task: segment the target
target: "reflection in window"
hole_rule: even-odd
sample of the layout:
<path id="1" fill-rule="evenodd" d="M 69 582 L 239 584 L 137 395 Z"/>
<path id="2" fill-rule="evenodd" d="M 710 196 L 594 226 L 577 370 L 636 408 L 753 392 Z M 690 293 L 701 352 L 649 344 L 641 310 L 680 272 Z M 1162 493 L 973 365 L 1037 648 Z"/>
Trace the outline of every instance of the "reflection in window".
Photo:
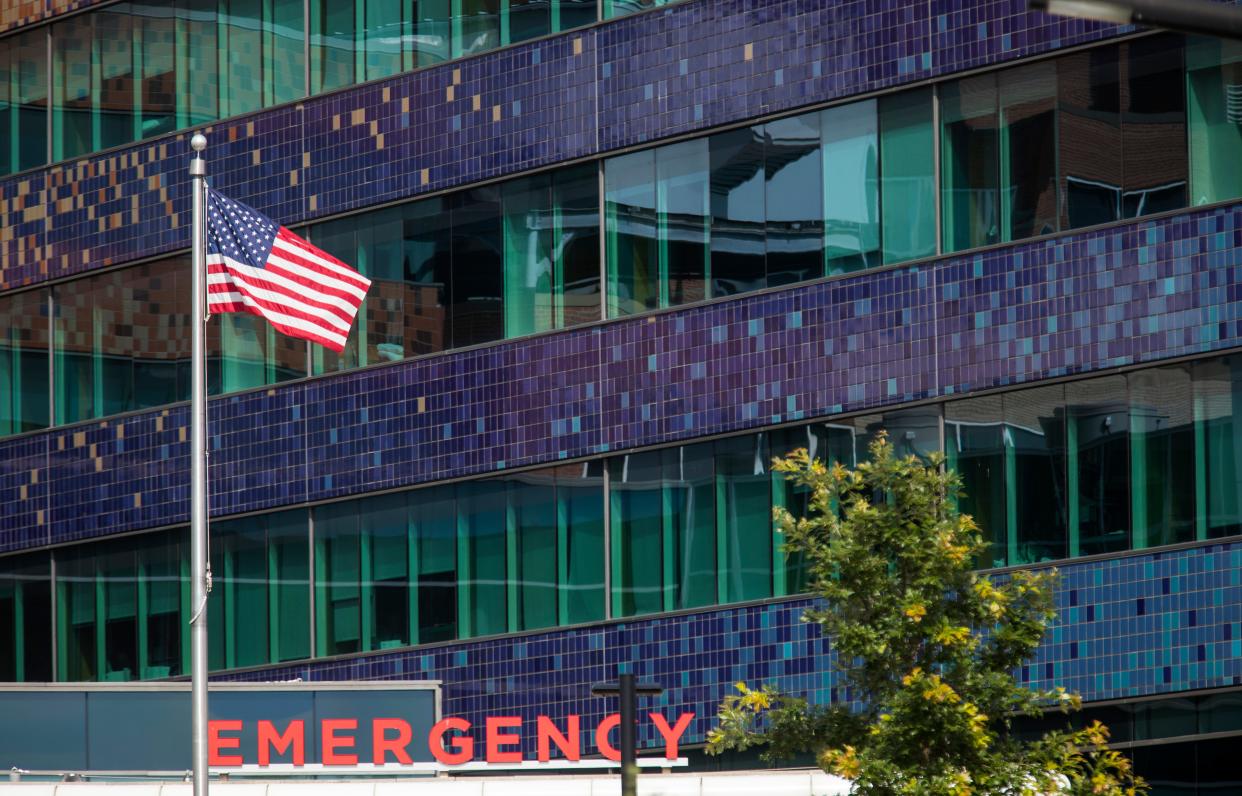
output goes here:
<path id="1" fill-rule="evenodd" d="M 1195 38 L 1188 46 L 1186 52 L 1190 184 L 1191 188 L 1190 203 L 1197 206 L 1242 196 L 1242 171 L 1229 165 L 1242 162 L 1242 44 L 1221 39 Z"/>
<path id="2" fill-rule="evenodd" d="M 789 284 L 822 276 L 825 241 L 824 190 L 826 166 L 821 159 L 821 115 L 807 114 L 767 123 L 764 127 L 765 156 L 764 160 L 767 279 L 768 286 Z M 847 165 L 834 183 L 867 189 L 866 174 L 851 172 Z M 838 128 L 831 134 L 848 136 L 856 131 Z M 870 103 L 860 103 L 864 108 Z"/>
<path id="3" fill-rule="evenodd" d="M 932 89 L 928 88 L 885 96 L 878 101 L 880 120 L 880 153 L 882 249 L 885 264 L 935 255 L 937 247 L 936 218 L 937 188 L 935 178 L 935 153 Z"/>
<path id="4" fill-rule="evenodd" d="M 823 158 L 824 252 L 825 273 L 832 275 L 880 265 L 879 184 L 879 149 L 877 103 L 873 99 L 824 110 L 820 118 Z M 789 204 L 805 202 L 805 195 L 787 194 L 783 200 Z"/>
<path id="5" fill-rule="evenodd" d="M 949 82 L 941 91 L 942 142 L 942 202 L 944 245 L 948 252 L 995 243 L 1000 240 L 1000 205 L 998 189 L 998 159 L 999 153 L 996 73 Z"/>
<path id="6" fill-rule="evenodd" d="M 1012 241 L 1057 231 L 1056 153 L 1058 148 L 1056 122 L 1056 65 L 1053 60 L 999 72 L 1001 199 L 1003 240 Z"/>
<path id="7" fill-rule="evenodd" d="M 1071 555 L 1087 555 L 1119 551 L 1129 548 L 1131 522 L 1130 433 L 1132 422 L 1129 411 L 1125 377 L 1113 376 L 1072 383 L 1066 386 L 1067 409 L 1066 414 L 1070 508 L 1069 513 Z"/>
<path id="8" fill-rule="evenodd" d="M 734 295 L 766 287 L 765 145 L 762 126 L 719 133 L 709 138 L 711 235 L 712 296 Z"/>

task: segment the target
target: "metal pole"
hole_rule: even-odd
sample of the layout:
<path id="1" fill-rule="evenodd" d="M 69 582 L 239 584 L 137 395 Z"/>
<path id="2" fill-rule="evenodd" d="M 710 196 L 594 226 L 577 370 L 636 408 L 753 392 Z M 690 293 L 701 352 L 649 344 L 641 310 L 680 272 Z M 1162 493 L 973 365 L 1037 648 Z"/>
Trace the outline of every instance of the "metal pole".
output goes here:
<path id="1" fill-rule="evenodd" d="M 203 135 L 195 134 L 190 144 L 196 154 L 190 165 L 192 200 L 192 303 L 191 312 L 192 334 L 191 458 L 191 570 L 193 614 L 191 620 L 192 726 L 192 756 L 193 796 L 208 796 L 208 756 L 207 621 L 206 602 L 209 589 L 207 553 L 207 505 L 205 439 L 206 393 L 205 385 L 206 249 L 206 216 L 205 163 L 201 154 L 207 143 Z"/>
<path id="2" fill-rule="evenodd" d="M 619 674 L 620 708 L 621 777 L 622 784 L 621 791 L 622 796 L 636 796 L 637 786 L 636 782 L 638 770 L 636 763 L 636 729 L 635 716 L 637 707 L 636 700 L 635 675 L 631 673 Z"/>

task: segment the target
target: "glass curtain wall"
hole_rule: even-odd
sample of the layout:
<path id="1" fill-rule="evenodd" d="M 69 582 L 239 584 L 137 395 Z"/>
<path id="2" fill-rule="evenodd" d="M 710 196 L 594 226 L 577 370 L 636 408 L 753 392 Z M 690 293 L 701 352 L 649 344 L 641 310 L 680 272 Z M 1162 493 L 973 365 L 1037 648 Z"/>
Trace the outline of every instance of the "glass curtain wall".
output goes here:
<path id="1" fill-rule="evenodd" d="M 1221 165 L 1240 162 L 1242 153 L 1242 44 L 1221 39 L 1195 38 L 1189 43 L 1186 50 L 1187 120 L 1190 159 L 1189 163 L 1191 191 L 1190 204 L 1197 206 L 1242 196 L 1242 171 Z"/>
<path id="2" fill-rule="evenodd" d="M 609 19 L 626 15 L 653 8 L 664 6 L 677 0 L 603 0 L 603 18 Z"/>
<path id="3" fill-rule="evenodd" d="M 40 289 L 0 297 L 0 437 L 45 428 L 49 425 L 50 403 L 49 399 L 48 368 L 49 347 L 48 290 Z"/>
<path id="4" fill-rule="evenodd" d="M 48 682 L 52 680 L 51 558 L 45 553 L 6 557 L 0 560 L 0 682 Z"/>
<path id="5" fill-rule="evenodd" d="M 36 167 L 46 163 L 48 93 L 47 64 L 47 38 L 44 30 L 38 29 L 6 37 L 0 45 L 0 175 Z"/>
<path id="6" fill-rule="evenodd" d="M 302 3 L 295 0 L 181 0 L 170 6 L 121 3 L 55 23 L 52 28 L 53 160 L 70 158 L 212 120 L 295 100 L 305 95 L 302 43 L 304 32 Z"/>

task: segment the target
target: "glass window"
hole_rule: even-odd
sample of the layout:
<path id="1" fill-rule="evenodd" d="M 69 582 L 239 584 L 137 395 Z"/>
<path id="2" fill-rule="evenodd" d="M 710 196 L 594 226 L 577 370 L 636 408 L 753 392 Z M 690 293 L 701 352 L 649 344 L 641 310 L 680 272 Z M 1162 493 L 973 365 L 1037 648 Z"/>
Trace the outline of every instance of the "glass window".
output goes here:
<path id="1" fill-rule="evenodd" d="M 1131 520 L 1130 443 L 1131 419 L 1129 411 L 1125 376 L 1110 376 L 1066 385 L 1067 413 L 1067 438 L 1070 509 L 1069 516 L 1070 556 L 1087 555 L 1125 550 L 1129 547 Z"/>
<path id="2" fill-rule="evenodd" d="M 448 199 L 441 197 L 406 204 L 403 208 L 404 247 L 404 299 L 405 333 L 402 355 L 409 356 L 438 352 L 453 346 L 450 314 L 452 279 L 452 228 Z"/>
<path id="3" fill-rule="evenodd" d="M 257 316 L 244 313 L 224 313 L 212 315 L 207 324 L 206 336 L 208 389 L 211 394 L 220 394 L 278 383 L 306 376 L 307 342 L 278 333 L 268 322 Z"/>
<path id="4" fill-rule="evenodd" d="M 573 624 L 601 620 L 605 613 L 605 602 L 603 461 L 595 461 L 561 467 L 556 469 L 558 542 L 561 624 Z"/>
<path id="5" fill-rule="evenodd" d="M 937 246 L 936 217 L 935 153 L 932 90 L 928 88 L 886 96 L 879 100 L 880 140 L 881 213 L 883 258 L 886 264 L 935 255 Z"/>
<path id="6" fill-rule="evenodd" d="M 222 20 L 217 19 L 216 11 L 218 0 L 179 0 L 177 4 L 180 30 L 183 45 L 178 52 L 178 93 L 180 100 L 178 128 L 199 125 L 221 117 L 220 91 L 217 80 L 200 79 L 202 75 L 218 75 L 220 60 L 227 49 L 220 46 Z"/>
<path id="7" fill-rule="evenodd" d="M 1009 529 L 1017 518 L 1009 516 L 1015 502 L 1009 498 L 1009 490 L 1016 489 L 1016 459 L 1012 435 L 1004 423 L 1003 400 L 1001 396 L 987 396 L 948 403 L 945 408 L 947 466 L 959 475 L 962 485 L 962 494 L 958 504 L 959 511 L 972 517 L 989 547 L 978 563 L 984 567 L 1004 567 L 1010 557 L 1009 542 Z"/>
<path id="8" fill-rule="evenodd" d="M 603 18 L 608 19 L 623 16 L 647 9 L 662 6 L 672 0 L 603 0 Z"/>
<path id="9" fill-rule="evenodd" d="M 451 57 L 450 47 L 451 39 L 451 17 L 450 0 L 413 0 L 413 11 L 412 16 L 414 31 L 412 41 L 412 50 L 408 51 L 407 69 L 429 65 L 447 60 Z"/>
<path id="10" fill-rule="evenodd" d="M 664 505 L 662 454 L 658 450 L 624 455 L 609 460 L 610 476 L 610 498 L 613 581 L 613 615 L 627 616 L 665 611 L 665 570 L 671 562 L 666 561 L 663 527 Z"/>
<path id="11" fill-rule="evenodd" d="M 505 6 L 502 12 L 502 42 L 506 44 L 519 42 L 552 33 L 552 6 L 555 0 L 504 0 Z"/>
<path id="12" fill-rule="evenodd" d="M 657 240 L 655 150 L 644 150 L 609 159 L 605 164 L 605 185 L 609 318 L 659 308 L 663 281 L 660 276 Z"/>
<path id="13" fill-rule="evenodd" d="M 879 142 L 877 104 L 874 99 L 824 110 L 820 122 L 822 133 L 824 232 L 824 270 L 830 275 L 881 265 L 879 202 Z M 804 202 L 807 198 L 801 193 L 785 197 L 786 202 Z"/>
<path id="14" fill-rule="evenodd" d="M 1194 371 L 1198 437 L 1202 449 L 1197 453 L 1199 477 L 1196 486 L 1196 498 L 1203 527 L 1196 535 L 1200 538 L 1218 538 L 1242 533 L 1242 423 L 1236 419 L 1238 410 L 1242 410 L 1242 359 L 1230 356 L 1196 364 Z"/>
<path id="15" fill-rule="evenodd" d="M 90 557 L 82 554 L 82 549 L 69 548 L 64 554 L 58 554 L 56 585 L 57 593 L 58 681 L 90 681 L 98 679 L 98 674 L 103 668 L 100 659 L 97 609 L 100 602 L 98 593 L 94 562 Z"/>
<path id="16" fill-rule="evenodd" d="M 1179 36 L 1142 37 L 1123 45 L 1122 52 L 1125 59 L 1126 86 L 1123 92 L 1122 123 L 1122 151 L 1125 180 L 1123 196 L 1123 216 L 1127 218 L 1183 208 L 1187 203 L 1188 154 L 1186 125 L 1187 121 L 1182 41 Z"/>
<path id="17" fill-rule="evenodd" d="M 457 486 L 458 505 L 459 617 L 459 633 L 464 638 L 504 633 L 508 630 L 507 584 L 510 579 L 507 531 L 507 493 L 503 481 L 489 480 L 464 483 Z"/>
<path id="18" fill-rule="evenodd" d="M 51 682 L 52 634 L 50 560 L 47 553 L 7 557 L 0 559 L 0 682 Z"/>
<path id="19" fill-rule="evenodd" d="M 403 50 L 410 39 L 412 20 L 406 15 L 412 4 L 396 0 L 356 0 L 356 4 L 365 7 L 365 68 L 362 78 L 369 80 L 397 74 L 412 66 L 403 63 Z"/>
<path id="20" fill-rule="evenodd" d="M 35 167 L 47 162 L 47 33 L 41 29 L 6 37 L 0 52 L 0 175 Z"/>
<path id="21" fill-rule="evenodd" d="M 414 644 L 449 640 L 457 637 L 458 596 L 456 503 L 453 486 L 441 486 L 416 491 L 410 495 L 411 523 L 415 537 L 415 595 L 411 607 Z"/>
<path id="22" fill-rule="evenodd" d="M 316 606 L 316 655 L 323 656 L 362 651 L 368 648 L 363 644 L 362 611 L 362 585 L 364 581 L 357 500 L 317 507 L 314 511 Z"/>
<path id="23" fill-rule="evenodd" d="M 771 476 L 769 471 L 770 457 L 766 433 L 720 440 L 715 443 L 717 520 L 721 542 L 721 602 L 731 602 L 772 597 L 773 546 Z"/>
<path id="24" fill-rule="evenodd" d="M 561 304 L 557 314 L 558 325 L 569 326 L 601 319 L 600 233 L 600 190 L 597 164 L 589 163 L 560 170 L 553 173 L 554 235 L 553 260 L 556 292 Z"/>
<path id="25" fill-rule="evenodd" d="M 720 603 L 717 580 L 721 550 L 718 531 L 717 502 L 712 443 L 663 449 L 663 510 L 665 575 L 671 569 L 672 580 L 665 579 L 673 603 L 666 604 L 664 610 L 689 608 Z"/>
<path id="26" fill-rule="evenodd" d="M 54 146 L 53 161 L 69 158 L 101 148 L 96 125 L 100 116 L 94 110 L 93 97 L 98 97 L 100 91 L 94 44 L 94 14 L 82 14 L 57 23 L 52 37 L 54 46 L 53 103 Z"/>
<path id="27" fill-rule="evenodd" d="M 1119 47 L 1111 45 L 1062 56 L 1057 59 L 1059 139 L 1067 143 L 1058 154 L 1059 180 L 1063 198 L 1061 210 L 1061 230 L 1116 221 L 1121 217 L 1121 190 L 1123 183 Z"/>
<path id="28" fill-rule="evenodd" d="M 55 289 L 54 348 L 57 423 L 69 423 L 189 399 L 190 359 L 188 266 L 182 257 L 127 268 L 77 280 L 67 287 Z"/>
<path id="29" fill-rule="evenodd" d="M 996 73 L 991 73 L 946 83 L 941 91 L 942 147 L 942 193 L 943 237 L 945 251 L 956 251 L 990 244 L 1000 241 L 1000 207 L 997 172 L 999 147 Z"/>
<path id="30" fill-rule="evenodd" d="M 176 56 L 177 24 L 176 16 L 164 10 L 134 5 L 133 29 L 135 38 L 133 45 L 134 55 L 139 64 L 138 102 L 141 114 L 135 138 L 144 138 L 171 132 L 178 127 Z"/>
<path id="31" fill-rule="evenodd" d="M 1066 455 L 1065 391 L 1060 385 L 1019 389 L 1003 396 L 1005 429 L 1012 452 L 1014 485 L 1007 488 L 1012 499 L 1012 530 L 1008 543 L 1007 562 L 1010 566 L 1065 558 L 1068 521 L 1066 512 L 1069 502 Z"/>
<path id="32" fill-rule="evenodd" d="M 356 0 L 352 2 L 341 2 L 337 0 L 316 0 L 311 5 L 311 93 L 318 93 L 349 85 L 359 80 L 355 72 L 356 14 L 360 12 L 365 13 L 369 0 Z"/>
<path id="33" fill-rule="evenodd" d="M 513 545 L 516 557 L 514 562 L 515 574 L 512 584 L 516 599 L 512 607 L 517 619 L 510 629 L 520 630 L 554 626 L 558 624 L 558 555 L 559 551 L 555 475 L 553 471 L 539 471 L 507 479 L 510 525 L 514 534 Z"/>
<path id="34" fill-rule="evenodd" d="M 765 158 L 766 254 L 769 286 L 783 285 L 823 276 L 825 175 L 821 154 L 820 114 L 807 114 L 771 122 L 764 126 Z M 838 181 L 842 185 L 855 178 L 864 178 L 862 174 L 843 175 Z M 858 186 L 858 192 L 865 193 L 866 184 Z M 837 130 L 837 135 L 848 131 Z"/>
<path id="35" fill-rule="evenodd" d="M 48 290 L 40 289 L 0 297 L 0 437 L 47 427 L 49 418 L 48 367 L 50 325 L 48 315 Z"/>
<path id="36" fill-rule="evenodd" d="M 1196 452 L 1192 387 L 1189 367 L 1149 368 L 1129 375 L 1131 407 L 1131 465 L 1133 480 L 1133 547 L 1139 549 L 1150 546 L 1192 541 L 1195 537 Z"/>
<path id="37" fill-rule="evenodd" d="M 555 234 L 551 174 L 545 173 L 504 183 L 502 189 L 504 236 L 504 330 L 506 338 L 557 328 L 557 299 L 563 292 L 563 273 L 561 291 L 557 290 L 553 261 L 553 250 Z"/>
<path id="38" fill-rule="evenodd" d="M 711 256 L 712 296 L 724 296 L 749 292 L 766 286 L 766 216 L 764 155 L 766 150 L 762 126 L 719 133 L 709 138 L 710 162 Z"/>
<path id="39" fill-rule="evenodd" d="M 709 196 L 709 139 L 701 138 L 665 146 L 655 150 L 659 255 L 659 282 L 660 306 L 669 306 L 710 298 L 711 258 L 709 242 L 711 229 Z"/>
<path id="40" fill-rule="evenodd" d="M 503 263 L 500 191 L 499 186 L 486 186 L 461 192 L 452 196 L 452 240 L 453 272 L 452 301 L 452 343 L 455 348 L 495 341 L 504 337 L 503 298 Z"/>
<path id="41" fill-rule="evenodd" d="M 502 0 L 453 0 L 454 18 L 453 43 L 453 57 L 461 57 L 494 49 L 501 44 L 500 8 Z"/>
<path id="42" fill-rule="evenodd" d="M 1056 65 L 1053 60 L 999 72 L 1001 200 L 1003 240 L 1009 241 L 1056 232 L 1058 223 L 1056 183 L 1057 133 L 1056 118 Z"/>
<path id="43" fill-rule="evenodd" d="M 1242 170 L 1230 166 L 1242 161 L 1242 106 L 1237 102 L 1242 96 L 1242 43 L 1213 38 L 1194 38 L 1186 49 L 1190 194 L 1191 203 L 1197 206 L 1226 200 L 1242 196 Z"/>

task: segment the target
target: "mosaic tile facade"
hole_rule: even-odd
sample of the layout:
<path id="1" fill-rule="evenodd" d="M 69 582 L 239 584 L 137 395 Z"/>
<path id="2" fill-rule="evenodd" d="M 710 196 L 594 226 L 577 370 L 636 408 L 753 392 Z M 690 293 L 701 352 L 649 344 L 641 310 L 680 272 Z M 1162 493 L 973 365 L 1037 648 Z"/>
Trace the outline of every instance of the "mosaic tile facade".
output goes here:
<path id="1" fill-rule="evenodd" d="M 209 127 L 209 173 L 214 186 L 288 224 L 606 152 L 622 147 L 1020 57 L 1117 33 L 1117 29 L 1027 14 L 1018 0 L 975 3 L 964 0 L 850 0 L 812 3 L 801 0 L 692 0 L 651 12 L 450 63 Z M 189 219 L 186 135 L 174 135 L 0 181 L 0 290 L 186 247 Z"/>
<path id="2" fill-rule="evenodd" d="M 583 726 L 593 728 L 603 714 L 600 702 L 589 695 L 590 684 L 614 677 L 618 666 L 666 686 L 666 694 L 645 704 L 671 715 L 685 710 L 697 713 L 684 742 L 703 743 L 719 700 L 739 681 L 769 683 L 822 704 L 844 699 L 829 643 L 799 616 L 810 601 L 802 599 L 509 638 L 468 642 L 235 674 L 228 679 L 267 680 L 299 677 L 309 680 L 442 679 L 444 712 L 481 724 L 486 715 L 522 715 L 527 726 L 526 753 L 533 754 L 535 715 L 583 714 Z M 1242 545 L 1225 544 L 1167 553 L 1137 554 L 1109 561 L 1064 566 L 1056 593 L 1058 619 L 1033 661 L 1020 672 L 1020 679 L 1034 687 L 1066 686 L 1091 701 L 1240 684 L 1242 676 Z M 657 732 L 643 723 L 639 734 L 644 746 L 657 746 Z"/>
<path id="3" fill-rule="evenodd" d="M 855 411 L 1242 345 L 1242 204 L 963 256 L 556 333 L 217 399 L 211 402 L 212 510 L 217 516 L 317 500 Z M 187 478 L 184 407 L 49 431 L 0 443 L 0 462 L 46 453 L 48 472 L 39 490 L 28 490 L 0 531 L 0 551 L 185 521 L 187 508 L 175 486 Z"/>

